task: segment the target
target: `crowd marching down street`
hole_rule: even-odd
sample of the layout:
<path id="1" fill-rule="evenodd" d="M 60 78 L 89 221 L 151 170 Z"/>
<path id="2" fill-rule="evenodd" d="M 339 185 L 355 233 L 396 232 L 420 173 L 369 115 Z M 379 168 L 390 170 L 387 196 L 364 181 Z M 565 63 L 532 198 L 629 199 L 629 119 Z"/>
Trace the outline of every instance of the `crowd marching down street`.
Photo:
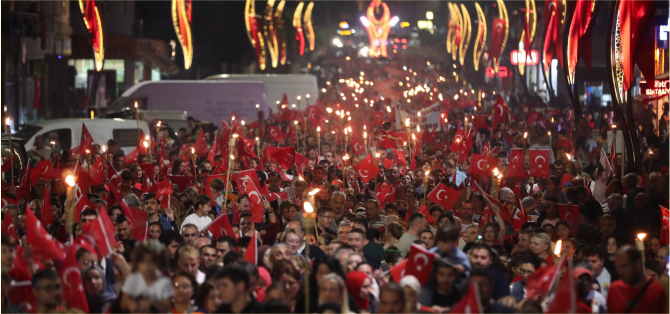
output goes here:
<path id="1" fill-rule="evenodd" d="M 2 184 L 2 312 L 135 313 L 609 313 L 668 313 L 668 103 L 658 120 L 650 107 L 633 120 L 640 131 L 641 169 L 624 165 L 612 109 L 603 106 L 575 116 L 572 106 L 558 101 L 546 104 L 538 95 L 522 96 L 500 90 L 495 83 L 471 85 L 452 73 L 449 65 L 419 57 L 373 62 L 366 58 L 343 56 L 320 60 L 319 95 L 279 100 L 279 109 L 266 116 L 261 110 L 256 121 L 245 121 L 234 114 L 224 121 L 202 122 L 189 118 L 187 128 L 176 129 L 154 120 L 152 134 L 140 135 L 135 151 L 125 155 L 114 140 L 95 143 L 84 125 L 79 146 L 66 150 L 42 133 L 28 153 L 31 160 L 18 185 Z"/>

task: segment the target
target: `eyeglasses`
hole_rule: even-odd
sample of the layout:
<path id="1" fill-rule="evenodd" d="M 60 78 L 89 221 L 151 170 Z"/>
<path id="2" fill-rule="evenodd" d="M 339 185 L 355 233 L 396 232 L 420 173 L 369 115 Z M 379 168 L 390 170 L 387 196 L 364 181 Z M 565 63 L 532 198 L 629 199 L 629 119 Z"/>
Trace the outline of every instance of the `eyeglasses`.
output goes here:
<path id="1" fill-rule="evenodd" d="M 175 288 L 183 290 L 187 290 L 192 288 L 192 285 L 190 284 L 181 284 L 177 282 L 175 282 L 174 285 Z"/>

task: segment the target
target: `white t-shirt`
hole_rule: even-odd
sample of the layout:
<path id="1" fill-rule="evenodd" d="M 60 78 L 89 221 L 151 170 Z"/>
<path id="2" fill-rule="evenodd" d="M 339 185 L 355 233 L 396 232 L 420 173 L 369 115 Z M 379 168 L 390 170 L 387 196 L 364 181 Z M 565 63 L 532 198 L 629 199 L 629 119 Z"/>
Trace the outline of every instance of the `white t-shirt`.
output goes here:
<path id="1" fill-rule="evenodd" d="M 542 222 L 541 227 L 542 227 L 547 224 L 550 224 L 555 227 L 557 222 L 559 221 L 558 217 L 557 219 L 549 220 L 551 219 L 544 219 Z"/>
<path id="2" fill-rule="evenodd" d="M 206 279 L 206 274 L 198 269 L 196 279 L 197 283 L 200 285 L 204 283 Z"/>
<path id="3" fill-rule="evenodd" d="M 180 228 L 188 224 L 192 224 L 196 226 L 197 227 L 199 232 L 203 231 L 207 225 L 211 223 L 213 221 L 212 220 L 209 216 L 205 215 L 201 217 L 198 217 L 198 215 L 194 213 L 186 217 L 182 224 Z"/>
<path id="4" fill-rule="evenodd" d="M 173 286 L 169 277 L 164 276 L 160 276 L 152 285 L 148 285 L 141 273 L 135 272 L 126 277 L 121 290 L 124 293 L 134 297 L 143 296 L 158 301 L 170 298 L 174 295 Z"/>

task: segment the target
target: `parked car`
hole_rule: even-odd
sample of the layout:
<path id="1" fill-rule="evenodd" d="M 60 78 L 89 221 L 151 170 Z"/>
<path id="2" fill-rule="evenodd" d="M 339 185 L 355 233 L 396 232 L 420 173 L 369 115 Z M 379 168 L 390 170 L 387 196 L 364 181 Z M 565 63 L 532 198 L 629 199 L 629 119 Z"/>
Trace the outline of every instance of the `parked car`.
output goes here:
<path id="1" fill-rule="evenodd" d="M 136 148 L 138 141 L 138 122 L 134 120 L 113 118 L 115 119 L 87 119 L 71 118 L 69 119 L 58 119 L 42 121 L 36 123 L 32 125 L 24 125 L 13 137 L 24 139 L 26 149 L 29 150 L 34 146 L 35 136 L 44 134 L 48 135 L 54 132 L 58 135 L 58 141 L 62 150 L 67 150 L 79 145 L 83 125 L 85 124 L 95 143 L 102 145 L 106 143 L 109 139 L 113 139 L 117 142 L 117 146 L 127 154 Z M 150 134 L 147 122 L 140 120 L 139 127 L 143 134 Z"/>

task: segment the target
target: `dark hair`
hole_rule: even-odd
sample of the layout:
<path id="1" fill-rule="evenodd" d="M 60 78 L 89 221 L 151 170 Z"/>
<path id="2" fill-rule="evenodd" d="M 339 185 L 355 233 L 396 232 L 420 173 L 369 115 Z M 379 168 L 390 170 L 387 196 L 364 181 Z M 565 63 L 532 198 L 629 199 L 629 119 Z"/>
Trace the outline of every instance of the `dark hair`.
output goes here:
<path id="1" fill-rule="evenodd" d="M 460 229 L 457 225 L 453 224 L 447 226 L 445 226 L 439 229 L 435 237 L 435 243 L 442 242 L 455 242 L 459 240 L 460 236 Z"/>
<path id="2" fill-rule="evenodd" d="M 386 284 L 381 286 L 379 292 L 380 297 L 382 293 L 389 292 L 394 293 L 397 299 L 398 298 L 404 304 L 406 299 L 403 287 L 401 287 L 398 283 L 390 282 Z"/>
<path id="3" fill-rule="evenodd" d="M 455 221 L 453 215 L 449 213 L 444 213 L 440 215 L 437 220 L 438 224 L 440 223 L 438 222 L 445 218 L 447 218 L 450 222 L 451 224 L 455 224 Z"/>
<path id="4" fill-rule="evenodd" d="M 317 215 L 323 215 L 327 213 L 327 212 L 331 212 L 334 210 L 330 207 L 326 206 L 320 206 L 317 211 Z"/>
<path id="5" fill-rule="evenodd" d="M 368 220 L 362 217 L 357 217 L 355 218 L 350 220 L 350 221 L 353 227 L 354 224 L 361 225 L 362 225 L 364 229 L 363 230 L 364 234 L 367 231 L 368 227 Z"/>
<path id="6" fill-rule="evenodd" d="M 211 291 L 217 290 L 217 286 L 213 283 L 210 281 L 205 281 L 198 289 L 197 295 L 195 292 L 194 295 L 194 303 L 197 307 L 204 308 L 208 296 Z"/>
<path id="7" fill-rule="evenodd" d="M 488 244 L 480 243 L 476 243 L 472 249 L 473 250 L 475 250 L 482 249 L 487 251 L 489 255 L 489 258 L 493 259 L 494 255 L 494 253 L 490 246 L 486 245 Z"/>
<path id="8" fill-rule="evenodd" d="M 144 201 L 152 199 L 155 199 L 156 198 L 156 194 L 154 193 L 144 193 Z"/>
<path id="9" fill-rule="evenodd" d="M 210 199 L 207 195 L 201 194 L 202 195 L 198 195 L 196 199 L 194 204 L 195 210 L 198 210 L 200 205 L 204 205 L 211 204 L 211 200 Z"/>
<path id="10" fill-rule="evenodd" d="M 92 215 L 97 217 L 98 216 L 98 212 L 97 211 L 93 209 L 87 208 L 81 212 L 80 217 Z"/>
<path id="11" fill-rule="evenodd" d="M 161 233 L 162 233 L 164 229 L 162 223 L 158 221 L 154 222 L 149 223 L 149 227 L 156 225 L 160 227 Z"/>
<path id="12" fill-rule="evenodd" d="M 229 244 L 229 248 L 232 249 L 236 247 L 236 243 L 235 238 L 234 238 L 231 236 L 223 236 L 215 240 L 217 244 L 221 242 L 226 242 Z"/>
<path id="13" fill-rule="evenodd" d="M 600 260 L 604 260 L 608 256 L 607 255 L 604 250 L 600 247 L 595 245 L 586 245 L 581 251 L 583 257 L 586 258 L 588 257 L 597 255 Z"/>
<path id="14" fill-rule="evenodd" d="M 10 236 L 5 234 L 2 234 L 0 237 L 1 241 L 0 244 L 3 245 L 9 246 L 13 248 L 17 247 L 16 246 L 16 243 L 14 239 Z M 7 212 L 5 215 L 9 215 Z"/>
<path id="15" fill-rule="evenodd" d="M 244 283 L 245 289 L 249 287 L 249 275 L 245 267 L 241 265 L 234 264 L 226 267 L 219 273 L 215 276 L 215 280 L 228 279 L 236 285 L 240 283 L 240 282 Z"/>
<path id="16" fill-rule="evenodd" d="M 477 276 L 478 277 L 483 277 L 487 278 L 490 283 L 494 283 L 494 279 L 491 271 L 487 268 L 480 268 L 478 267 L 473 269 L 470 273 L 470 278 Z"/>
<path id="17" fill-rule="evenodd" d="M 409 218 L 408 228 L 419 219 L 424 219 L 426 218 L 422 213 L 416 212 L 412 214 L 411 214 Z"/>
<path id="18" fill-rule="evenodd" d="M 542 263 L 542 262 L 538 256 L 537 258 L 537 255 L 532 254 L 534 255 L 527 254 L 529 255 L 525 255 L 521 260 L 519 265 L 527 263 L 533 265 L 533 266 L 536 270 L 539 269 Z"/>
<path id="19" fill-rule="evenodd" d="M 357 233 L 361 234 L 364 239 L 366 235 L 365 231 L 359 228 L 352 228 L 349 233 L 351 234 L 352 233 Z"/>
<path id="20" fill-rule="evenodd" d="M 192 299 L 197 295 L 198 291 L 198 284 L 196 278 L 190 273 L 179 269 L 174 272 L 174 273 L 171 278 L 173 280 L 178 277 L 184 277 L 188 279 L 190 281 L 193 288 L 193 294 L 191 298 Z"/>
<path id="21" fill-rule="evenodd" d="M 33 275 L 31 281 L 33 288 L 36 288 L 38 284 L 41 280 L 48 279 L 55 279 L 60 280 L 60 276 L 59 273 L 54 270 L 42 269 L 44 270 L 39 270 L 34 274 Z"/>
<path id="22" fill-rule="evenodd" d="M 131 171 L 127 169 L 124 169 L 121 173 L 121 177 L 122 181 L 132 181 L 133 179 Z"/>
<path id="23" fill-rule="evenodd" d="M 659 276 L 660 277 L 664 270 L 664 268 L 658 261 L 654 260 L 650 260 L 646 262 L 645 263 L 645 269 L 651 270 L 652 271 L 658 274 Z"/>
<path id="24" fill-rule="evenodd" d="M 166 246 L 166 247 L 170 245 L 173 241 L 179 243 L 180 245 L 184 243 L 184 239 L 182 235 L 178 232 L 174 230 L 170 229 L 168 229 L 161 233 L 159 237 L 159 242 Z"/>
<path id="25" fill-rule="evenodd" d="M 122 224 L 124 222 L 128 221 L 126 217 L 125 218 L 125 214 L 122 213 L 118 215 L 116 219 L 116 224 L 119 225 L 117 224 Z"/>

